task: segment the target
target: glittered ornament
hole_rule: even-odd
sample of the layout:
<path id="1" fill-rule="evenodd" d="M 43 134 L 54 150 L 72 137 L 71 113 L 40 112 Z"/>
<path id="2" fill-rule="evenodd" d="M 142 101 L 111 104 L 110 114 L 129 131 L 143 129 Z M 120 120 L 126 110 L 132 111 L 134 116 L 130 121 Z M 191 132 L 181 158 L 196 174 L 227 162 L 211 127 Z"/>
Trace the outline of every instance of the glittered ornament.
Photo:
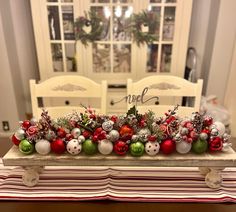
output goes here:
<path id="1" fill-rule="evenodd" d="M 119 135 L 120 136 L 118 131 L 116 130 L 111 130 L 109 133 L 109 140 L 113 142 L 117 141 L 119 139 Z"/>
<path id="2" fill-rule="evenodd" d="M 56 133 L 54 131 L 50 130 L 46 133 L 45 138 L 50 141 L 51 141 L 56 138 Z"/>
<path id="3" fill-rule="evenodd" d="M 103 122 L 102 126 L 103 130 L 107 131 L 108 132 L 112 130 L 113 128 L 114 122 L 110 120 L 108 121 Z"/>
<path id="4" fill-rule="evenodd" d="M 66 134 L 66 132 L 64 128 L 58 128 L 57 131 L 57 135 L 61 138 L 65 138 Z"/>
<path id="5" fill-rule="evenodd" d="M 51 150 L 51 145 L 49 141 L 44 139 L 40 139 L 42 140 L 37 140 L 35 146 L 35 148 L 36 152 L 42 155 L 44 155 L 48 154 Z"/>
<path id="6" fill-rule="evenodd" d="M 27 140 L 25 139 L 21 141 L 19 145 L 19 148 L 20 152 L 24 153 L 25 154 L 31 154 L 34 150 L 34 145 L 30 142 Z"/>
<path id="7" fill-rule="evenodd" d="M 132 137 L 134 133 L 134 132 L 133 128 L 128 125 L 124 125 L 122 126 L 121 127 L 119 131 L 120 135 L 120 137 L 125 140 L 130 140 Z"/>
<path id="8" fill-rule="evenodd" d="M 218 136 L 219 134 L 219 133 L 218 129 L 214 128 L 212 128 L 210 132 L 211 136 Z"/>
<path id="9" fill-rule="evenodd" d="M 159 151 L 160 147 L 159 143 L 157 142 L 148 141 L 145 145 L 145 151 L 148 155 L 152 156 L 156 155 Z"/>
<path id="10" fill-rule="evenodd" d="M 199 136 L 199 139 L 203 140 L 207 140 L 208 138 L 208 134 L 204 132 L 201 132 Z"/>
<path id="11" fill-rule="evenodd" d="M 27 120 L 23 121 L 23 123 L 21 125 L 22 129 L 26 130 L 27 129 L 31 126 L 31 124 L 29 120 Z"/>
<path id="12" fill-rule="evenodd" d="M 203 121 L 204 125 L 205 126 L 209 127 L 213 122 L 213 118 L 209 116 L 205 116 Z"/>
<path id="13" fill-rule="evenodd" d="M 142 156 L 144 153 L 145 148 L 143 143 L 140 141 L 138 141 L 134 143 L 131 143 L 130 148 L 130 152 L 132 156 Z"/>
<path id="14" fill-rule="evenodd" d="M 88 139 L 84 141 L 82 145 L 83 151 L 88 155 L 92 155 L 96 153 L 97 151 L 97 144 L 92 141 L 91 139 Z"/>
<path id="15" fill-rule="evenodd" d="M 82 135 L 81 134 L 78 138 L 78 141 L 82 143 L 85 141 L 85 137 Z"/>
<path id="16" fill-rule="evenodd" d="M 168 139 L 163 141 L 162 141 L 160 145 L 160 150 L 165 154 L 170 154 L 174 152 L 176 148 L 176 145 L 174 141 L 170 139 Z"/>
<path id="17" fill-rule="evenodd" d="M 16 134 L 12 135 L 11 139 L 14 144 L 18 146 L 20 144 L 21 140 L 17 139 L 18 138 L 14 135 Z"/>
<path id="18" fill-rule="evenodd" d="M 207 141 L 199 139 L 198 140 L 193 142 L 192 145 L 192 150 L 194 153 L 201 154 L 207 151 L 208 145 Z"/>
<path id="19" fill-rule="evenodd" d="M 181 154 L 188 154 L 186 153 L 190 152 L 191 148 L 192 148 L 192 144 L 188 142 L 182 141 L 177 143 L 176 144 L 176 151 Z"/>
<path id="20" fill-rule="evenodd" d="M 67 144 L 66 148 L 69 153 L 73 155 L 77 155 L 78 154 L 81 152 L 82 148 L 81 142 L 76 139 L 71 139 L 73 140 L 70 140 Z"/>
<path id="21" fill-rule="evenodd" d="M 65 137 L 65 140 L 68 141 L 72 140 L 74 137 L 72 134 L 68 133 L 67 133 Z"/>
<path id="22" fill-rule="evenodd" d="M 15 137 L 19 140 L 23 140 L 25 137 L 25 131 L 24 130 L 20 128 L 20 129 L 17 130 L 14 135 L 15 135 Z"/>
<path id="23" fill-rule="evenodd" d="M 111 153 L 113 149 L 113 145 L 112 142 L 106 139 L 99 141 L 98 145 L 98 149 L 101 154 L 106 155 L 110 154 Z"/>
<path id="24" fill-rule="evenodd" d="M 81 130 L 79 128 L 75 128 L 71 131 L 71 135 L 75 138 L 78 138 L 81 134 Z"/>
<path id="25" fill-rule="evenodd" d="M 221 122 L 215 121 L 217 122 L 215 122 L 211 125 L 218 130 L 219 134 L 219 136 L 222 136 L 225 132 L 225 125 Z"/>
<path id="26" fill-rule="evenodd" d="M 125 142 L 121 140 L 119 140 L 115 142 L 114 147 L 113 149 L 116 154 L 121 155 L 125 155 L 127 152 L 129 148 L 128 144 Z"/>
<path id="27" fill-rule="evenodd" d="M 51 149 L 54 153 L 59 154 L 65 153 L 64 152 L 66 148 L 64 141 L 61 139 L 60 138 L 53 140 L 51 143 Z"/>
<path id="28" fill-rule="evenodd" d="M 189 132 L 188 128 L 185 128 L 185 127 L 181 129 L 181 135 L 187 135 Z"/>
<path id="29" fill-rule="evenodd" d="M 218 137 L 214 137 L 210 138 L 209 145 L 209 150 L 213 152 L 216 151 L 221 151 L 223 147 L 223 141 L 221 137 L 217 136 Z"/>
<path id="30" fill-rule="evenodd" d="M 151 131 L 147 128 L 143 128 L 139 130 L 137 134 L 139 137 L 140 141 L 145 142 L 148 140 L 148 136 L 152 135 L 151 134 Z"/>
<path id="31" fill-rule="evenodd" d="M 82 135 L 86 138 L 84 139 L 88 139 L 91 135 L 91 132 L 87 130 L 84 130 L 82 133 Z"/>

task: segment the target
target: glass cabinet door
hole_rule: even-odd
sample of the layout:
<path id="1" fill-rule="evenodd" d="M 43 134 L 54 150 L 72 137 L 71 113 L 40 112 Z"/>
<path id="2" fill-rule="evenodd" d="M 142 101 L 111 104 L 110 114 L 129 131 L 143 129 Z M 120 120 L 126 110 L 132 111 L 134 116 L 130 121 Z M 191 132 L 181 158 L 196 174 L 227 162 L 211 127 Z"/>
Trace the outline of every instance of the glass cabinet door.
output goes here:
<path id="1" fill-rule="evenodd" d="M 74 4 L 73 0 L 47 0 L 46 3 L 48 18 L 47 17 L 48 23 L 48 30 L 49 32 L 52 64 L 52 68 L 51 69 L 53 73 L 60 72 L 60 73 L 67 72 L 77 72 L 76 61 L 75 35 L 74 30 Z"/>

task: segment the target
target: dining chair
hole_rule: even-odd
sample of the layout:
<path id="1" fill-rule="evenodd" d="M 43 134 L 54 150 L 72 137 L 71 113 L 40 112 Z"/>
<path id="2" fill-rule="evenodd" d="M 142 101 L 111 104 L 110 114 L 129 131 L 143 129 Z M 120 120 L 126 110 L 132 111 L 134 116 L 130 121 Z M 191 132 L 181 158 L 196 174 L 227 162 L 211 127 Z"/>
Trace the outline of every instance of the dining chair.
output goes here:
<path id="1" fill-rule="evenodd" d="M 65 76 L 58 76 L 50 78 L 44 81 L 37 84 L 35 80 L 30 80 L 30 86 L 32 106 L 33 116 L 38 119 L 42 112 L 42 107 L 39 106 L 38 102 L 38 98 L 58 98 L 62 97 L 67 98 L 93 99 L 100 99 L 100 107 L 94 108 L 97 113 L 106 114 L 106 104 L 107 86 L 107 82 L 103 81 L 99 84 L 88 78 L 82 76 L 74 75 L 67 75 Z M 79 102 L 78 105 L 74 106 L 67 105 L 59 106 L 50 105 L 46 107 L 49 113 L 52 118 L 56 118 L 75 111 L 81 112 L 85 110 L 83 106 Z"/>
<path id="2" fill-rule="evenodd" d="M 128 109 L 136 105 L 137 109 L 140 113 L 144 113 L 150 110 L 154 112 L 156 116 L 163 116 L 169 109 L 173 109 L 177 102 L 180 106 L 178 107 L 177 114 L 181 116 L 189 116 L 193 112 L 197 112 L 200 108 L 200 104 L 203 82 L 200 78 L 197 83 L 193 83 L 182 78 L 174 76 L 166 75 L 159 75 L 157 76 L 152 76 L 146 77 L 140 80 L 135 82 L 131 79 L 127 79 L 127 95 L 126 100 Z M 187 106 L 181 106 L 182 102 L 182 97 L 194 97 L 195 99 L 193 107 Z M 159 100 L 162 99 L 163 101 Z"/>

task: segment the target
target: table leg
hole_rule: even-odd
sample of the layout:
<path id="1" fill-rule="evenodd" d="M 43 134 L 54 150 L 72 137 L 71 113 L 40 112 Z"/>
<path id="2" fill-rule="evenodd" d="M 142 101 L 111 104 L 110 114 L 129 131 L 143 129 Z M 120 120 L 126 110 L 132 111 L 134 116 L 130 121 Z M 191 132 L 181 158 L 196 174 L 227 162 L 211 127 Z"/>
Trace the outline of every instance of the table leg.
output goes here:
<path id="1" fill-rule="evenodd" d="M 40 166 L 34 166 L 32 167 L 23 167 L 25 170 L 23 175 L 22 176 L 22 180 L 24 184 L 25 185 L 29 187 L 33 187 L 34 186 L 38 183 L 39 179 L 39 174 L 43 172 L 44 167 Z"/>

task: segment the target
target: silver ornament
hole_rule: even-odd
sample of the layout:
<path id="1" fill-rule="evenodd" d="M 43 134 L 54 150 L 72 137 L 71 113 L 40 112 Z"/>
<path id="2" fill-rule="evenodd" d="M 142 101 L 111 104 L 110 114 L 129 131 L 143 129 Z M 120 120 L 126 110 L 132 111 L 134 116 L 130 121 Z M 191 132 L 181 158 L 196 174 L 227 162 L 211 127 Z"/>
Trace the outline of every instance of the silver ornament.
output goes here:
<path id="1" fill-rule="evenodd" d="M 181 135 L 187 135 L 189 131 L 188 129 L 184 127 L 184 128 L 181 129 Z"/>
<path id="2" fill-rule="evenodd" d="M 146 143 L 145 146 L 145 151 L 148 155 L 153 156 L 157 154 L 158 154 L 160 147 L 159 143 L 157 142 L 150 142 L 150 141 Z"/>
<path id="3" fill-rule="evenodd" d="M 101 154 L 106 155 L 110 154 L 111 153 L 113 149 L 113 146 L 112 142 L 106 139 L 102 140 L 98 143 L 98 149 Z"/>
<path id="4" fill-rule="evenodd" d="M 71 131 L 71 135 L 75 138 L 78 138 L 81 134 L 81 130 L 79 128 L 75 128 Z"/>
<path id="5" fill-rule="evenodd" d="M 35 148 L 36 152 L 42 155 L 46 155 L 46 154 L 50 153 L 51 149 L 51 146 L 49 141 L 44 139 L 40 139 L 42 140 L 36 140 Z"/>
<path id="6" fill-rule="evenodd" d="M 80 143 L 77 139 L 73 139 L 71 140 L 67 143 L 67 144 L 66 148 L 69 153 L 73 155 L 76 155 L 80 153 L 82 149 L 81 141 Z"/>
<path id="7" fill-rule="evenodd" d="M 217 129 L 216 128 L 212 128 L 211 131 L 211 135 L 214 136 L 218 136 L 219 133 Z"/>
<path id="8" fill-rule="evenodd" d="M 139 136 L 137 135 L 132 135 L 132 139 L 131 137 L 132 142 L 134 142 L 138 140 L 139 138 Z"/>
<path id="9" fill-rule="evenodd" d="M 181 135 L 179 134 L 181 133 L 178 133 L 175 135 L 173 140 L 177 142 L 180 142 L 182 139 Z"/>
<path id="10" fill-rule="evenodd" d="M 103 122 L 102 126 L 103 130 L 107 131 L 108 132 L 112 130 L 113 128 L 114 122 L 110 120 L 108 121 Z"/>
<path id="11" fill-rule="evenodd" d="M 25 131 L 24 130 L 20 128 L 21 129 L 18 129 L 15 133 L 15 137 L 19 140 L 23 140 L 25 137 Z"/>
<path id="12" fill-rule="evenodd" d="M 117 141 L 119 138 L 119 132 L 116 130 L 111 130 L 108 135 L 109 136 L 109 140 L 113 142 Z"/>
<path id="13" fill-rule="evenodd" d="M 185 154 L 189 152 L 191 150 L 192 144 L 184 141 L 181 142 L 177 143 L 176 144 L 176 151 L 181 154 Z"/>
<path id="14" fill-rule="evenodd" d="M 202 132 L 202 134 L 201 132 L 199 136 L 200 140 L 207 140 L 208 138 L 208 134 L 204 132 Z"/>
<path id="15" fill-rule="evenodd" d="M 82 143 L 85 141 L 85 137 L 82 135 L 81 134 L 78 138 L 78 141 Z"/>
<path id="16" fill-rule="evenodd" d="M 33 126 L 36 125 L 37 121 L 38 120 L 34 117 L 33 116 L 30 120 L 30 124 Z"/>
<path id="17" fill-rule="evenodd" d="M 142 128 L 142 129 L 138 131 L 137 136 L 138 134 L 139 138 L 142 142 L 146 142 L 148 140 L 148 136 L 151 135 L 151 131 L 147 128 Z"/>
<path id="18" fill-rule="evenodd" d="M 56 133 L 54 131 L 50 130 L 49 130 L 45 137 L 47 140 L 54 140 L 52 139 L 56 138 Z"/>
<path id="19" fill-rule="evenodd" d="M 213 128 L 216 128 L 218 131 L 218 133 L 221 137 L 225 132 L 225 125 L 221 122 L 217 121 L 212 124 Z"/>

